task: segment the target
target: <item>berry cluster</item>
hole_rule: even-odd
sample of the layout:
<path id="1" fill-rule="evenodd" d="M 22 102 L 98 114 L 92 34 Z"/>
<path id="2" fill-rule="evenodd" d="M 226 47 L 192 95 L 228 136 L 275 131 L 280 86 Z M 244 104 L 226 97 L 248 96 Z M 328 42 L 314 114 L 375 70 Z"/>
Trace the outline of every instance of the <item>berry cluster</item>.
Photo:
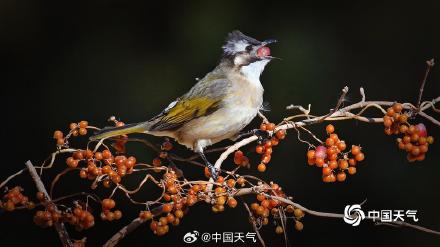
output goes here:
<path id="1" fill-rule="evenodd" d="M 165 202 L 161 207 L 161 212 L 157 213 L 164 215 L 154 220 L 155 215 L 150 211 L 141 211 L 139 214 L 139 218 L 146 221 L 151 219 L 150 228 L 157 236 L 162 236 L 169 232 L 169 224 L 176 226 L 180 224 L 180 221 L 186 213 L 188 209 L 188 207 L 194 205 L 198 201 L 197 194 L 198 192 L 206 189 L 206 185 L 194 184 L 185 192 L 181 187 L 174 171 L 164 173 L 163 178 L 163 184 L 165 185 L 166 193 L 164 193 L 163 198 Z"/>
<path id="2" fill-rule="evenodd" d="M 224 211 L 225 209 L 225 204 L 226 204 L 231 208 L 235 208 L 237 205 L 237 200 L 233 197 L 227 192 L 231 192 L 235 186 L 237 182 L 233 179 L 232 178 L 225 181 L 225 179 L 221 176 L 219 176 L 216 182 L 220 185 L 215 188 L 214 192 L 215 196 L 213 202 L 212 200 L 212 204 L 213 204 L 211 208 L 214 213 L 219 213 Z"/>
<path id="3" fill-rule="evenodd" d="M 109 198 L 105 198 L 107 199 L 102 200 L 102 208 L 101 219 L 105 221 L 109 221 L 118 220 L 122 217 L 122 212 L 119 210 L 111 211 L 115 206 L 116 204 L 114 200 Z"/>
<path id="4" fill-rule="evenodd" d="M 270 138 L 259 140 L 259 144 L 257 145 L 255 149 L 256 153 L 261 154 L 261 161 L 259 165 L 257 166 L 257 170 L 260 172 L 264 172 L 266 169 L 266 165 L 270 162 L 272 153 L 273 151 L 273 147 L 278 145 L 280 141 L 284 139 L 286 135 L 286 131 L 284 130 L 279 130 L 275 132 L 274 133 L 276 126 L 274 123 L 262 123 L 260 127 L 261 132 L 262 131 L 267 131 L 269 134 Z"/>
<path id="5" fill-rule="evenodd" d="M 385 127 L 385 132 L 387 135 L 398 134 L 403 134 L 402 138 L 397 138 L 397 144 L 400 149 L 404 150 L 408 153 L 407 156 L 408 161 L 412 162 L 417 161 L 421 161 L 425 159 L 425 156 L 428 151 L 428 146 L 434 142 L 434 138 L 432 136 L 428 136 L 426 126 L 422 123 L 414 125 L 408 123 L 408 114 L 402 113 L 403 107 L 400 103 L 395 103 L 393 106 L 388 108 L 386 114 L 383 118 L 383 122 Z"/>
<path id="6" fill-rule="evenodd" d="M 64 212 L 63 211 L 61 219 L 65 222 L 66 222 L 75 227 L 76 230 L 79 231 L 86 229 L 88 229 L 94 226 L 95 222 L 94 216 L 86 209 L 81 206 L 78 202 L 72 212 L 71 210 Z"/>
<path id="7" fill-rule="evenodd" d="M 3 200 L 0 201 L 0 208 L 1 208 L 6 211 L 14 211 L 16 208 L 16 206 L 24 206 L 28 208 L 28 209 L 32 209 L 35 205 L 33 202 L 29 201 L 28 197 L 23 195 L 22 193 L 23 189 L 21 187 L 17 186 L 13 188 L 8 190 L 6 194 L 3 196 Z"/>
<path id="8" fill-rule="evenodd" d="M 344 152 L 347 147 L 345 142 L 339 139 L 338 135 L 335 133 L 335 129 L 333 125 L 330 124 L 326 126 L 326 130 L 328 137 L 324 143 L 314 149 L 307 150 L 308 165 L 315 165 L 320 168 L 322 168 L 322 178 L 324 182 L 333 182 L 337 181 L 342 182 L 346 180 L 346 172 L 351 175 L 356 173 L 356 163 L 362 161 L 366 158 L 360 146 L 352 145 L 350 152 Z M 351 153 L 351 157 L 349 157 Z"/>
<path id="9" fill-rule="evenodd" d="M 237 166 L 248 167 L 250 166 L 250 162 L 248 157 L 244 155 L 244 153 L 242 151 L 238 150 L 234 153 L 234 162 Z"/>
<path id="10" fill-rule="evenodd" d="M 271 199 L 270 196 L 272 195 L 285 198 L 286 196 L 279 185 L 275 183 L 271 183 L 271 189 L 267 192 L 256 194 L 257 202 L 252 203 L 250 208 L 253 214 L 257 221 L 261 223 L 261 225 L 268 225 L 270 216 L 272 215 L 273 219 L 280 219 L 280 210 L 292 214 L 295 222 L 295 229 L 299 231 L 303 230 L 303 225 L 300 221 L 301 218 L 304 217 L 304 213 L 301 209 L 293 207 L 292 205 L 286 205 L 274 199 Z M 281 234 L 285 231 L 281 224 L 276 220 L 275 221 L 276 226 L 274 231 L 278 234 Z"/>
<path id="11" fill-rule="evenodd" d="M 35 224 L 39 226 L 44 228 L 48 227 L 52 227 L 54 223 L 59 222 L 68 223 L 73 226 L 74 226 L 77 231 L 79 231 L 90 228 L 95 224 L 94 220 L 94 216 L 87 210 L 82 207 L 78 202 L 75 203 L 76 205 L 72 212 L 71 208 L 64 211 L 57 210 L 55 204 L 51 202 L 47 202 L 46 198 L 42 192 L 38 192 L 36 196 L 38 200 L 46 206 L 45 210 L 40 210 L 36 211 L 33 219 Z"/>
<path id="12" fill-rule="evenodd" d="M 102 151 L 103 152 L 98 151 L 94 153 L 88 149 L 86 150 L 79 150 L 73 153 L 72 156 L 67 158 L 66 161 L 67 166 L 71 168 L 77 168 L 81 161 L 85 164 L 85 167 L 80 170 L 79 176 L 84 179 L 95 180 L 99 176 L 105 176 L 103 180 L 103 185 L 110 188 L 111 182 L 117 184 L 121 182 L 121 178 L 128 174 L 131 174 L 136 163 L 136 158 L 133 156 L 127 157 L 123 155 L 113 156 L 110 150 L 106 149 Z"/>
<path id="13" fill-rule="evenodd" d="M 84 120 L 77 123 L 70 123 L 69 128 L 70 128 L 70 132 L 69 133 L 65 138 L 63 132 L 59 130 L 56 130 L 53 135 L 53 137 L 56 141 L 58 146 L 62 146 L 66 144 L 67 139 L 71 136 L 73 136 L 75 137 L 79 135 L 85 135 L 87 134 L 88 122 Z"/>

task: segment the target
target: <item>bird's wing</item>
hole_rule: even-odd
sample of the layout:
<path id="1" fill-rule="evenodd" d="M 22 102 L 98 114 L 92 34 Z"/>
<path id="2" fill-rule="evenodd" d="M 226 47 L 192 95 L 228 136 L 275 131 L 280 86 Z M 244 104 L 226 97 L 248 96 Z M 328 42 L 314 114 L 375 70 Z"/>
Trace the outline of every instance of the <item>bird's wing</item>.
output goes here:
<path id="1" fill-rule="evenodd" d="M 160 131 L 177 129 L 187 122 L 199 117 L 206 116 L 216 111 L 220 107 L 221 103 L 228 91 L 230 84 L 225 78 L 217 78 L 213 80 L 208 80 L 212 78 L 205 78 L 200 81 L 186 94 L 169 105 L 162 113 L 150 120 L 150 121 L 155 123 L 149 129 L 153 131 Z"/>

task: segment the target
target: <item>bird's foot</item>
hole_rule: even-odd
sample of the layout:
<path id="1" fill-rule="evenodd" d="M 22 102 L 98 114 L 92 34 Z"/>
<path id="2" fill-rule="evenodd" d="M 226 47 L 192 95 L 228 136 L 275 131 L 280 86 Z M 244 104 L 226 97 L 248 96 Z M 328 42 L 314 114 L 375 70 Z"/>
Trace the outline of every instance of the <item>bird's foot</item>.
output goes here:
<path id="1" fill-rule="evenodd" d="M 209 170 L 210 173 L 212 178 L 213 178 L 214 182 L 215 180 L 216 182 L 218 177 L 219 171 L 216 167 L 215 169 L 215 166 L 208 162 L 207 163 L 206 165 Z"/>
<path id="2" fill-rule="evenodd" d="M 254 129 L 249 131 L 239 133 L 233 140 L 234 141 L 235 141 L 242 138 L 249 137 L 255 135 L 258 137 L 258 141 L 262 141 L 266 140 L 270 137 L 269 132 L 258 129 Z"/>

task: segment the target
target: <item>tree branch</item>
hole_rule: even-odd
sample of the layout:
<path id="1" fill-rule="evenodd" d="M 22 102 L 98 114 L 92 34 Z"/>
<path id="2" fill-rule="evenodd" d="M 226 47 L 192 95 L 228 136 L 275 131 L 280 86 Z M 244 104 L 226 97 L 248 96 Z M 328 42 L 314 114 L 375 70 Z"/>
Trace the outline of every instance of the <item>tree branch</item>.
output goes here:
<path id="1" fill-rule="evenodd" d="M 32 161 L 27 161 L 25 164 L 28 169 L 29 172 L 36 185 L 37 189 L 44 194 L 48 203 L 53 205 L 56 211 L 59 211 L 55 204 L 53 204 L 49 195 L 35 168 L 31 162 Z M 54 224 L 55 228 L 64 247 L 71 247 L 72 245 L 72 241 L 71 241 L 68 233 L 63 223 L 61 222 L 54 222 Z"/>

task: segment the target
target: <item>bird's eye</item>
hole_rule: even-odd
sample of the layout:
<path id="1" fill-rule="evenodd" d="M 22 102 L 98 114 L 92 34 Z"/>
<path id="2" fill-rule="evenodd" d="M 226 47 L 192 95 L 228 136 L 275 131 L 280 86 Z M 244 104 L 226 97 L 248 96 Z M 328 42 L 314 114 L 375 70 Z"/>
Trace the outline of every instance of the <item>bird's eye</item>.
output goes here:
<path id="1" fill-rule="evenodd" d="M 252 49 L 252 45 L 247 45 L 245 49 L 246 49 L 246 51 L 250 52 Z"/>

